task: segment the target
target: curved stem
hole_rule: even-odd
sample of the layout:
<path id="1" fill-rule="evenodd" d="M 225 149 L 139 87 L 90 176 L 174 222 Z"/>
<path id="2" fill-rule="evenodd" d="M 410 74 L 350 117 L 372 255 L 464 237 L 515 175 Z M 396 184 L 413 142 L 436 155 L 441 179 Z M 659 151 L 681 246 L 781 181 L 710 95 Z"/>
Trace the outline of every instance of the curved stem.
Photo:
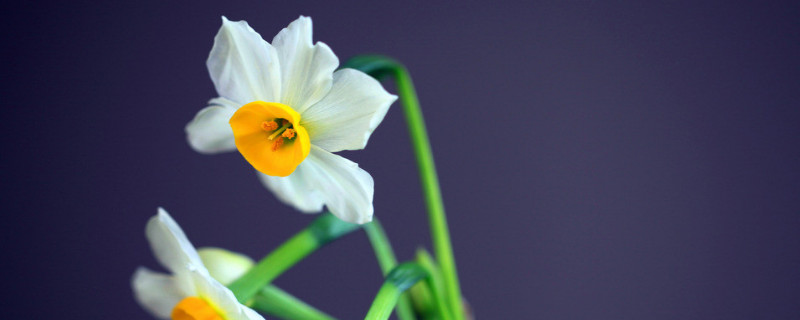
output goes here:
<path id="1" fill-rule="evenodd" d="M 441 276 L 432 258 L 426 250 L 420 248 L 417 252 L 416 262 L 423 268 L 427 270 L 430 275 L 426 282 L 428 288 L 431 296 L 431 300 L 434 301 L 433 305 L 434 311 L 439 319 L 444 320 L 452 320 L 453 316 L 453 313 L 448 303 L 444 302 L 445 295 L 442 290 L 442 285 Z"/>
<path id="2" fill-rule="evenodd" d="M 451 309 L 456 320 L 464 320 L 460 288 L 444 207 L 432 153 L 423 117 L 412 81 L 406 68 L 399 64 L 394 70 L 398 89 L 398 94 L 401 98 L 402 104 L 418 165 L 423 190 L 429 215 L 429 220 L 436 258 L 442 272 L 443 281 Z"/>
<path id="3" fill-rule="evenodd" d="M 426 270 L 415 263 L 408 262 L 399 265 L 387 274 L 384 283 L 381 287 L 366 316 L 365 319 L 370 320 L 387 320 L 395 307 L 402 293 L 421 280 L 428 278 L 428 274 Z"/>
<path id="4" fill-rule="evenodd" d="M 373 247 L 379 264 L 383 274 L 385 276 L 397 265 L 397 261 L 388 238 L 379 221 L 375 218 L 372 222 L 362 225 Z M 408 296 L 404 294 L 400 296 L 396 309 L 397 317 L 401 320 L 414 320 L 415 318 Z"/>
<path id="5" fill-rule="evenodd" d="M 428 136 L 417 96 L 411 78 L 407 69 L 397 61 L 388 57 L 373 55 L 365 55 L 352 58 L 341 67 L 358 69 L 378 79 L 389 76 L 395 79 L 411 139 L 413 148 L 417 161 L 422 187 L 428 213 L 435 255 L 440 268 L 445 292 L 455 320 L 463 320 L 464 316 L 460 289 L 445 212 Z"/>

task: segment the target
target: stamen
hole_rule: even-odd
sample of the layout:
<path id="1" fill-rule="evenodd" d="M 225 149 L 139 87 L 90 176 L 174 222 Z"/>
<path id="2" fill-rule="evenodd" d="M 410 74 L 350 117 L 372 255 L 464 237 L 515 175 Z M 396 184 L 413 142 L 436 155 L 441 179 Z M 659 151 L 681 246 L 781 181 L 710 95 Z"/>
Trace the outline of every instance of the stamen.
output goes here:
<path id="1" fill-rule="evenodd" d="M 283 119 L 282 122 L 282 126 L 287 126 L 289 123 L 289 121 L 285 119 Z"/>
<path id="2" fill-rule="evenodd" d="M 284 143 L 284 139 L 283 137 L 279 137 L 278 139 L 274 141 L 272 148 L 272 151 L 277 151 L 277 149 L 281 147 Z"/>
<path id="3" fill-rule="evenodd" d="M 271 121 L 266 121 L 261 124 L 263 130 L 268 131 L 273 131 L 277 129 L 278 128 L 278 124 L 273 120 Z"/>
<path id="4" fill-rule="evenodd" d="M 294 138 L 295 134 L 295 130 L 290 128 L 288 129 L 287 129 L 283 132 L 282 137 L 284 137 L 290 139 Z"/>
<path id="5" fill-rule="evenodd" d="M 269 140 L 273 140 L 285 131 L 291 124 L 287 120 L 283 120 L 283 126 L 275 131 L 275 132 L 268 137 Z"/>

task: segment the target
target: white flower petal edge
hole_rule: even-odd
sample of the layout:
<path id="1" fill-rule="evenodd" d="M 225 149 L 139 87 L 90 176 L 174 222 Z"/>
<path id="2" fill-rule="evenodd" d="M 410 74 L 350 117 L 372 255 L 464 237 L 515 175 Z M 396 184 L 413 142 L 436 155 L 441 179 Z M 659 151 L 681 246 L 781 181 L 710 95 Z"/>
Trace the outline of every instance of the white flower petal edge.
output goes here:
<path id="1" fill-rule="evenodd" d="M 174 273 L 177 273 L 185 269 L 187 265 L 202 266 L 202 262 L 198 254 L 181 229 L 168 213 L 162 208 L 158 208 L 158 214 L 149 220 L 146 229 L 146 236 L 157 259 L 163 266 Z"/>
<path id="2" fill-rule="evenodd" d="M 158 214 L 149 221 L 146 228 L 146 233 L 157 259 L 168 269 L 173 273 L 170 275 L 153 272 L 141 267 L 135 273 L 132 279 L 132 286 L 138 302 L 146 309 L 159 318 L 168 319 L 175 306 L 183 299 L 189 297 L 198 297 L 210 304 L 226 319 L 233 320 L 264 320 L 261 316 L 247 307 L 239 303 L 233 293 L 218 281 L 212 278 L 200 259 L 199 255 L 181 229 L 165 210 L 159 208 Z"/>
<path id="3" fill-rule="evenodd" d="M 220 96 L 231 100 L 241 105 L 255 100 L 270 101 L 275 101 L 280 98 L 281 86 L 280 64 L 275 49 L 268 43 L 244 21 L 232 22 L 222 16 L 223 24 L 215 38 L 213 47 L 207 60 L 207 66 L 212 80 Z"/>
<path id="4" fill-rule="evenodd" d="M 305 109 L 322 99 L 329 91 L 332 85 L 333 73 L 339 65 L 338 58 L 327 45 L 321 42 L 312 43 L 312 22 L 310 18 L 302 16 L 280 31 L 274 38 L 272 44 L 276 50 L 280 61 L 282 85 L 282 93 L 280 99 L 275 101 L 291 106 L 296 112 L 303 114 Z"/>
<path id="5" fill-rule="evenodd" d="M 308 163 L 320 172 L 315 176 L 316 182 L 324 192 L 325 203 L 332 214 L 347 222 L 362 224 L 372 221 L 373 211 L 374 182 L 370 174 L 362 169 L 355 163 L 342 157 L 326 151 L 313 145 L 309 157 L 311 161 Z"/>
<path id="6" fill-rule="evenodd" d="M 166 319 L 170 319 L 170 314 L 175 305 L 182 300 L 185 295 L 175 282 L 172 276 L 165 274 L 155 272 L 143 267 L 141 267 L 136 270 L 132 279 L 132 285 L 137 302 L 157 318 Z"/>
<path id="7" fill-rule="evenodd" d="M 312 175 L 318 172 L 308 163 L 308 159 L 297 167 L 295 171 L 289 177 L 281 177 L 271 176 L 258 172 L 258 177 L 265 186 L 275 194 L 278 199 L 285 203 L 294 207 L 304 213 L 316 213 L 321 212 L 326 201 L 318 190 L 319 186 L 315 184 L 315 179 Z"/>
<path id="8" fill-rule="evenodd" d="M 206 272 L 199 270 L 194 270 L 191 274 L 193 282 L 197 285 L 197 295 L 207 301 L 213 302 L 218 312 L 224 313 L 223 318 L 227 320 L 253 320 L 258 319 L 263 320 L 264 318 L 251 309 L 239 303 L 233 293 L 226 287 L 214 279 Z"/>
<path id="9" fill-rule="evenodd" d="M 372 221 L 373 208 L 372 203 L 375 187 L 375 183 L 369 173 L 358 167 L 357 163 L 351 161 L 312 145 L 308 157 L 298 168 L 302 167 L 303 174 L 299 176 L 292 175 L 285 178 L 265 176 L 263 180 L 272 191 L 279 195 L 280 199 L 295 206 L 301 206 L 305 198 L 303 193 L 286 193 L 286 186 L 313 186 L 317 189 L 326 191 L 317 193 L 320 199 L 325 203 L 332 214 L 347 222 L 363 224 Z M 280 178 L 286 181 L 279 182 Z M 323 205 L 319 204 L 320 210 Z"/>
<path id="10" fill-rule="evenodd" d="M 365 147 L 370 136 L 384 118 L 391 104 L 396 100 L 397 96 L 388 93 L 377 80 L 362 72 L 351 69 L 343 69 L 333 73 L 333 85 L 329 93 L 320 101 L 306 110 L 302 115 L 301 122 L 308 130 L 312 143 L 330 152 L 336 152 L 344 150 L 359 150 Z"/>
<path id="11" fill-rule="evenodd" d="M 199 111 L 195 117 L 186 127 L 187 138 L 191 147 L 195 150 L 201 153 L 210 154 L 233 151 L 236 150 L 232 131 L 228 122 L 232 115 L 237 109 L 239 105 L 225 98 L 216 98 L 209 101 L 210 106 Z"/>

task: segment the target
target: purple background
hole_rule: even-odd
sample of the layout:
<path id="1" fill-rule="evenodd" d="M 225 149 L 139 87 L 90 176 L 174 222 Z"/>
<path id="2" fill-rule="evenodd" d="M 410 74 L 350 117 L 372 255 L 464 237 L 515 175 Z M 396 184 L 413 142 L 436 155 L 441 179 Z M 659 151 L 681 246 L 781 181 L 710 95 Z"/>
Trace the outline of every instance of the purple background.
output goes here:
<path id="1" fill-rule="evenodd" d="M 456 6 L 399 2 L 237 4 L 173 2 L 89 3 L 65 1 L 56 4 L 20 2 L 3 8 L 2 128 L 2 222 L 3 318 L 142 319 L 148 316 L 133 300 L 129 280 L 137 265 L 159 268 L 142 233 L 145 223 L 161 205 L 171 212 L 196 246 L 222 246 L 259 258 L 312 220 L 279 202 L 261 186 L 250 168 L 237 153 L 211 156 L 196 154 L 186 143 L 183 127 L 216 94 L 204 66 L 222 15 L 249 23 L 268 40 L 300 14 L 314 18 L 314 39 L 328 43 L 342 60 L 359 53 L 386 53 L 404 62 L 414 75 L 432 140 L 464 293 L 480 319 L 800 319 L 800 62 L 799 2 L 765 4 L 621 3 L 614 1 L 560 1 L 520 5 L 459 2 Z M 431 248 L 417 174 L 400 108 L 394 105 L 364 151 L 341 153 L 370 172 L 376 180 L 375 207 L 401 259 L 410 259 L 418 245 Z M 382 280 L 365 235 L 360 231 L 324 248 L 276 280 L 276 284 L 343 320 L 364 316 Z"/>

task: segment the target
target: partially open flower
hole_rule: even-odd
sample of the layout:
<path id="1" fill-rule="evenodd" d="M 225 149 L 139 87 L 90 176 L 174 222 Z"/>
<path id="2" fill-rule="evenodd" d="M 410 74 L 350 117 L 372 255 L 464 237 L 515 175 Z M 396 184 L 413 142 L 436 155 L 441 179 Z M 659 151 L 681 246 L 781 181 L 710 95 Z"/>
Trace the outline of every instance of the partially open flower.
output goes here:
<path id="1" fill-rule="evenodd" d="M 200 111 L 186 129 L 190 145 L 201 153 L 215 153 L 238 150 L 251 165 L 261 173 L 261 180 L 284 202 L 304 212 L 320 212 L 325 205 L 334 215 L 348 222 L 363 223 L 372 221 L 374 184 L 371 176 L 352 162 L 332 153 L 344 150 L 359 150 L 365 147 L 369 138 L 397 97 L 386 92 L 379 82 L 360 71 L 349 69 L 336 70 L 339 60 L 326 44 L 312 41 L 312 23 L 309 17 L 300 17 L 276 35 L 270 45 L 244 21 L 232 22 L 223 17 L 223 24 L 216 37 L 207 64 L 213 82 L 220 97 L 211 100 L 208 107 Z"/>
<path id="2" fill-rule="evenodd" d="M 149 220 L 146 229 L 146 234 L 157 260 L 172 273 L 170 274 L 158 273 L 143 267 L 137 269 L 132 279 L 132 285 L 137 301 L 155 316 L 162 319 L 185 320 L 253 320 L 264 319 L 258 313 L 239 303 L 233 293 L 217 280 L 212 277 L 198 254 L 181 229 L 165 210 L 159 208 L 158 214 Z"/>

